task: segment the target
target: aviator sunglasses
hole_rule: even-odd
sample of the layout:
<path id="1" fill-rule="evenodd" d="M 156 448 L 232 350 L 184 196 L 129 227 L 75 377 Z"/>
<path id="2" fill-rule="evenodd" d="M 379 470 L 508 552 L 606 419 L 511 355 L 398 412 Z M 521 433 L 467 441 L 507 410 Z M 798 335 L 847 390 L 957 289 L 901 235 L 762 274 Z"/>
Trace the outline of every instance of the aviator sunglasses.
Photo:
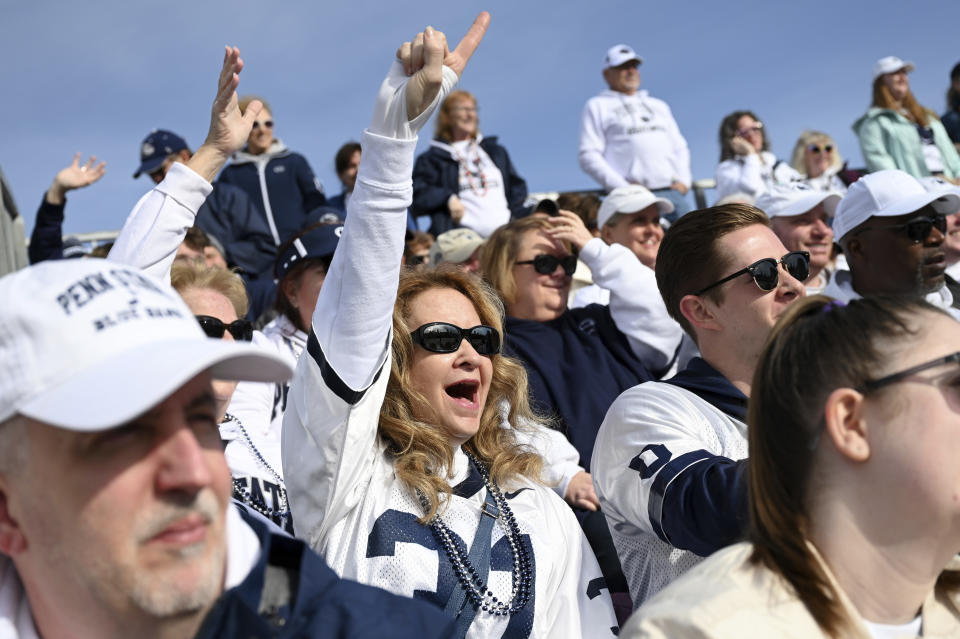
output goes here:
<path id="1" fill-rule="evenodd" d="M 884 225 L 868 226 L 858 230 L 857 233 L 872 229 L 905 229 L 906 234 L 913 243 L 919 244 L 925 241 L 929 237 L 934 227 L 945 235 L 947 228 L 946 215 L 939 213 L 933 213 L 932 216 L 920 216 L 912 219 L 905 223 L 890 225 Z"/>
<path id="2" fill-rule="evenodd" d="M 267 120 L 262 122 L 256 121 L 253 122 L 252 129 L 256 130 L 262 126 L 265 128 L 272 129 L 274 125 L 274 120 Z"/>
<path id="3" fill-rule="evenodd" d="M 713 288 L 744 274 L 749 274 L 760 289 L 764 291 L 771 291 L 779 285 L 779 272 L 778 265 L 783 264 L 789 274 L 795 279 L 801 282 L 805 281 L 809 276 L 809 253 L 805 251 L 795 251 L 786 254 L 778 260 L 774 258 L 763 258 L 736 272 L 699 290 L 695 295 L 700 295 Z"/>
<path id="4" fill-rule="evenodd" d="M 204 315 L 195 315 L 196 319 L 207 336 L 211 338 L 222 338 L 226 330 L 238 341 L 252 341 L 253 331 L 253 326 L 250 321 L 243 319 L 239 319 L 227 324 L 215 317 Z"/>
<path id="5" fill-rule="evenodd" d="M 568 276 L 572 276 L 576 269 L 577 263 L 577 255 L 567 255 L 561 258 L 548 254 L 541 254 L 530 260 L 516 262 L 515 265 L 533 265 L 535 271 L 540 274 L 549 275 L 555 271 L 558 265 L 562 266 L 564 273 Z"/>
<path id="6" fill-rule="evenodd" d="M 831 153 L 833 150 L 833 146 L 828 144 L 821 148 L 820 146 L 815 144 L 808 145 L 808 150 L 814 154 L 818 154 L 822 151 L 826 153 Z"/>
<path id="7" fill-rule="evenodd" d="M 480 325 L 467 329 L 463 329 L 447 322 L 432 322 L 423 325 L 410 333 L 412 341 L 428 351 L 436 353 L 452 353 L 458 350 L 463 339 L 467 340 L 478 354 L 488 356 L 500 353 L 501 343 L 500 334 L 495 328 L 484 325 Z"/>

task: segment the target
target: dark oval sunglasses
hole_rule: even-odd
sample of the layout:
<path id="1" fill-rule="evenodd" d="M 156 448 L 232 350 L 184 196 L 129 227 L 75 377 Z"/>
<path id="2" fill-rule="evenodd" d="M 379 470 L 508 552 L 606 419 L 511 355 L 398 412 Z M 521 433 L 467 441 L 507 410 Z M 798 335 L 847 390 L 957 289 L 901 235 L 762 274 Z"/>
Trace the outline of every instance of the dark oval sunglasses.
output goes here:
<path id="1" fill-rule="evenodd" d="M 764 291 L 771 291 L 779 285 L 779 264 L 783 264 L 789 274 L 800 282 L 804 282 L 809 276 L 809 253 L 805 251 L 795 251 L 786 254 L 778 260 L 774 258 L 763 258 L 736 272 L 698 291 L 694 295 L 700 295 L 713 288 L 744 274 L 749 274 L 760 289 Z"/>
<path id="2" fill-rule="evenodd" d="M 239 319 L 226 325 L 220 318 L 204 315 L 196 315 L 195 317 L 203 330 L 208 337 L 220 339 L 224 336 L 226 330 L 238 341 L 252 341 L 253 331 L 253 326 L 250 321 L 243 319 Z"/>
<path id="3" fill-rule="evenodd" d="M 558 266 L 562 266 L 564 273 L 568 276 L 572 276 L 576 269 L 577 261 L 577 256 L 572 254 L 559 258 L 550 254 L 541 254 L 530 260 L 514 262 L 517 265 L 533 265 L 535 271 L 540 274 L 549 275 L 553 273 Z"/>
<path id="4" fill-rule="evenodd" d="M 436 353 L 452 353 L 458 350 L 463 339 L 467 340 L 478 354 L 489 356 L 499 353 L 501 348 L 501 341 L 499 332 L 495 328 L 484 325 L 480 325 L 467 329 L 463 329 L 447 322 L 432 322 L 423 325 L 409 334 L 413 342 L 428 351 Z"/>
<path id="5" fill-rule="evenodd" d="M 905 223 L 889 225 L 876 225 L 864 227 L 857 232 L 858 234 L 865 231 L 873 229 L 904 229 L 906 234 L 913 243 L 918 244 L 923 242 L 929 237 L 934 227 L 945 235 L 947 228 L 947 223 L 945 214 L 935 213 L 930 216 L 920 216 L 912 219 Z"/>

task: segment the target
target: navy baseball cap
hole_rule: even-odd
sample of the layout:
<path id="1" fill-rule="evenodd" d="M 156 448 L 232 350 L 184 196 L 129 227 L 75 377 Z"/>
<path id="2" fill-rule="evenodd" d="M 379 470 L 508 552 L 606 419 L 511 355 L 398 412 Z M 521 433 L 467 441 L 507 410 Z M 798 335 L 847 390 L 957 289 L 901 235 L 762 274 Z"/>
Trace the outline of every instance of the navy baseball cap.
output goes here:
<path id="1" fill-rule="evenodd" d="M 155 129 L 142 141 L 140 153 L 141 164 L 132 177 L 137 178 L 144 173 L 149 174 L 160 168 L 167 156 L 185 149 L 189 148 L 185 140 L 174 133 L 166 130 Z"/>
<path id="2" fill-rule="evenodd" d="M 275 275 L 278 280 L 282 280 L 286 274 L 299 260 L 332 256 L 336 250 L 338 242 L 343 230 L 343 224 L 323 224 L 295 239 L 291 243 L 282 254 L 278 256 L 275 266 Z"/>

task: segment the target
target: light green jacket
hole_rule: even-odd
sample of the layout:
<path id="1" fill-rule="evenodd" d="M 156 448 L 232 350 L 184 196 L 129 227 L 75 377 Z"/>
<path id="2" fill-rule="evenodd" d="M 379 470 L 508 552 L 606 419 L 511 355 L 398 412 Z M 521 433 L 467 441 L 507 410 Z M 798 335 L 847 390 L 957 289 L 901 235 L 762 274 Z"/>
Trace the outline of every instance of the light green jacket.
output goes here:
<path id="1" fill-rule="evenodd" d="M 886 169 L 899 169 L 919 178 L 930 175 L 924 160 L 920 139 L 915 124 L 896 111 L 872 106 L 865 114 L 853 124 L 853 129 L 858 136 L 863 157 L 870 172 Z M 954 179 L 960 176 L 960 157 L 939 119 L 931 115 L 930 127 L 934 134 L 934 141 L 943 158 L 944 172 L 948 178 Z"/>

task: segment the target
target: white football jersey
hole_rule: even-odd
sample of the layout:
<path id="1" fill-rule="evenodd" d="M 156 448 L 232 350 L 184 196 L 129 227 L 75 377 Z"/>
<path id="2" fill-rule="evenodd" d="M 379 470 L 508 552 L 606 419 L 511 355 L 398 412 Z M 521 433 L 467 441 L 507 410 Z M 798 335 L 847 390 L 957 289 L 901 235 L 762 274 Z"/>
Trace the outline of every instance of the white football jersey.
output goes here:
<path id="1" fill-rule="evenodd" d="M 671 514 L 664 509 L 664 495 L 683 471 L 714 456 L 737 460 L 747 458 L 746 425 L 688 390 L 663 382 L 646 382 L 626 391 L 612 404 L 598 433 L 591 464 L 595 488 L 610 529 L 628 583 L 635 608 L 679 576 L 700 562 L 702 558 L 687 550 L 680 550 L 668 542 L 662 526 L 663 519 Z"/>
<path id="2" fill-rule="evenodd" d="M 300 359 L 289 396 L 283 431 L 283 461 L 297 535 L 307 539 L 339 575 L 400 594 L 430 601 L 443 608 L 453 589 L 459 586 L 449 560 L 431 529 L 416 522 L 424 511 L 416 498 L 395 475 L 392 459 L 377 436 L 377 425 L 389 375 L 389 350 L 385 350 L 378 377 L 366 391 L 350 391 L 333 371 L 312 335 L 307 354 Z M 478 612 L 466 636 L 475 638 L 578 637 L 615 637 L 617 626 L 609 595 L 594 556 L 568 506 L 550 488 L 526 481 L 501 488 L 522 532 L 522 542 L 532 554 L 535 569 L 532 595 L 524 610 L 505 618 Z M 469 548 L 477 529 L 486 492 L 483 481 L 458 447 L 451 482 L 456 491 L 440 515 L 451 532 Z M 512 586 L 512 551 L 498 523 L 492 528 L 489 588 L 501 601 L 509 600 Z"/>

